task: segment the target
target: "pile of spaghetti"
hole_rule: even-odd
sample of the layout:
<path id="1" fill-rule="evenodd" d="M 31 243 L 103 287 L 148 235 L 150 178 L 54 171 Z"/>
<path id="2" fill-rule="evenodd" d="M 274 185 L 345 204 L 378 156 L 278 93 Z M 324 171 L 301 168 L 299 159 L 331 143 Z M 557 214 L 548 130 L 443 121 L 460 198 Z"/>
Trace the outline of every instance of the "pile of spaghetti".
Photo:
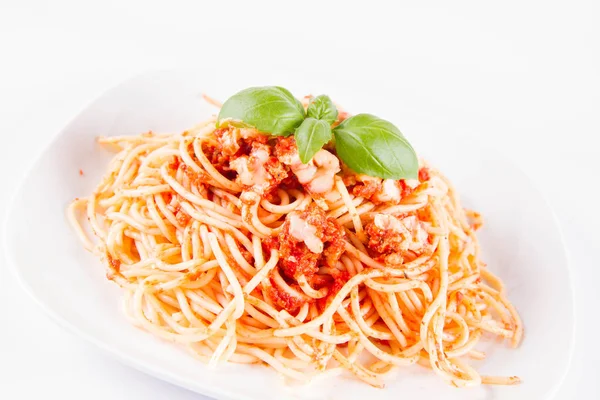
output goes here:
<path id="1" fill-rule="evenodd" d="M 505 296 L 502 282 L 482 263 L 475 231 L 482 223 L 479 214 L 462 208 L 455 190 L 444 176 L 420 160 L 419 179 L 396 180 L 375 178 L 354 173 L 339 160 L 333 149 L 325 147 L 307 164 L 300 163 L 294 137 L 268 137 L 253 129 L 228 126 L 217 128 L 214 118 L 182 134 L 160 135 L 151 132 L 136 136 L 99 138 L 99 142 L 118 151 L 104 177 L 90 197 L 76 199 L 69 208 L 69 217 L 87 249 L 99 255 L 107 263 L 108 278 L 124 289 L 124 308 L 133 323 L 159 337 L 185 346 L 196 356 L 212 365 L 223 361 L 267 364 L 284 376 L 299 381 L 346 370 L 370 385 L 383 387 L 384 375 L 397 368 L 417 364 L 430 368 L 448 383 L 460 387 L 482 384 L 518 384 L 518 377 L 481 376 L 467 361 L 486 357 L 475 347 L 484 335 L 497 335 L 517 347 L 523 332 L 518 314 Z M 96 240 L 91 240 L 86 227 L 90 227 Z"/>

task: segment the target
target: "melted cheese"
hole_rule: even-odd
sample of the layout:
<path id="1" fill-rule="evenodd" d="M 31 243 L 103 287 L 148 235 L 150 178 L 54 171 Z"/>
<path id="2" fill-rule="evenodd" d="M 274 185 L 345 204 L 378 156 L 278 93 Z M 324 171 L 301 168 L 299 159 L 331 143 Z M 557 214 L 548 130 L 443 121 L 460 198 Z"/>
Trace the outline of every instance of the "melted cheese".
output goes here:
<path id="1" fill-rule="evenodd" d="M 307 164 L 303 164 L 300 159 L 297 151 L 287 153 L 279 156 L 279 160 L 285 164 L 289 165 L 292 171 L 297 177 L 299 182 L 307 187 L 312 193 L 325 193 L 331 190 L 334 185 L 334 175 L 340 171 L 340 166 L 338 158 L 334 155 L 326 150 L 321 149 L 315 155 Z"/>
<path id="2" fill-rule="evenodd" d="M 404 182 L 409 188 L 414 189 L 420 185 L 420 184 L 419 180 L 415 179 L 405 179 Z"/>
<path id="3" fill-rule="evenodd" d="M 374 219 L 374 225 L 383 230 L 390 230 L 400 234 L 408 243 L 408 249 L 415 251 L 420 249 L 425 246 L 428 238 L 428 234 L 418 219 L 414 216 L 410 216 L 400 219 L 390 215 L 384 214 L 377 214 Z"/>
<path id="4" fill-rule="evenodd" d="M 272 178 L 264 166 L 269 157 L 268 151 L 261 148 L 253 150 L 250 157 L 246 156 L 242 156 L 230 162 L 230 167 L 238 173 L 238 178 L 240 183 L 246 186 L 251 186 L 261 194 L 269 185 Z"/>
<path id="5" fill-rule="evenodd" d="M 399 202 L 401 199 L 401 193 L 396 181 L 392 179 L 383 180 L 382 188 L 381 192 L 377 193 L 374 197 L 375 200 L 382 202 Z"/>
<path id="6" fill-rule="evenodd" d="M 289 219 L 289 232 L 291 236 L 300 241 L 303 241 L 309 250 L 314 253 L 319 254 L 323 252 L 323 242 L 316 236 L 317 228 L 314 226 L 309 224 L 303 219 L 296 214 L 290 214 Z"/>

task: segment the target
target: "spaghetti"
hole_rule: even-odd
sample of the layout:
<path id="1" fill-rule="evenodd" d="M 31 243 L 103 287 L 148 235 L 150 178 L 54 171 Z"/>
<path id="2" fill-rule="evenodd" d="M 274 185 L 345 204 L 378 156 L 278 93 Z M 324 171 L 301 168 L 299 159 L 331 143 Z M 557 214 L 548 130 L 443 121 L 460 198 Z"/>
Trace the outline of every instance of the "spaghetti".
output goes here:
<path id="1" fill-rule="evenodd" d="M 130 137 L 102 137 L 97 141 L 118 151 L 104 177 L 91 195 L 74 201 L 69 208 L 69 218 L 86 248 L 100 256 L 108 267 L 107 277 L 124 289 L 124 309 L 133 323 L 159 337 L 179 343 L 211 366 L 223 361 L 252 364 L 264 363 L 292 380 L 306 381 L 326 370 L 348 371 L 372 386 L 383 387 L 384 375 L 400 366 L 417 364 L 430 368 L 448 383 L 460 387 L 484 384 L 518 384 L 518 377 L 482 376 L 465 361 L 486 356 L 474 348 L 485 334 L 497 335 L 517 347 L 522 337 L 522 325 L 516 310 L 507 299 L 502 283 L 479 258 L 480 250 L 475 231 L 482 223 L 478 213 L 463 210 L 455 190 L 445 177 L 422 161 L 418 180 L 384 180 L 354 173 L 339 162 L 332 149 L 321 149 L 308 164 L 299 163 L 294 138 L 268 137 L 254 130 L 229 126 L 217 129 L 213 118 L 191 130 L 173 135 L 144 134 Z M 95 242 L 79 220 L 85 214 Z"/>

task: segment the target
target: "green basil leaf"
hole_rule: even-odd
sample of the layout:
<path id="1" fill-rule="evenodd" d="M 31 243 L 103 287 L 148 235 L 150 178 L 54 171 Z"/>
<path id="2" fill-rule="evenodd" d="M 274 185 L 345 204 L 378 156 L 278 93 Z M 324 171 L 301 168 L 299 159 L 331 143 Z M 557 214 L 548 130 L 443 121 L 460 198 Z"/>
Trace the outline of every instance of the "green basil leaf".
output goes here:
<path id="1" fill-rule="evenodd" d="M 306 165 L 320 149 L 328 142 L 332 139 L 332 133 L 330 125 L 327 121 L 315 119 L 316 118 L 306 118 L 295 132 L 295 138 L 298 149 L 300 160 Z"/>
<path id="2" fill-rule="evenodd" d="M 321 95 L 312 99 L 308 106 L 307 111 L 308 117 L 310 117 L 326 121 L 331 124 L 337 120 L 338 114 L 337 108 L 329 97 L 325 95 Z"/>
<path id="3" fill-rule="evenodd" d="M 305 117 L 304 106 L 289 91 L 283 88 L 274 86 L 254 87 L 243 90 L 229 98 L 223 105 L 219 113 L 217 125 L 220 126 L 224 120 L 230 119 L 241 121 L 245 124 L 254 127 L 262 132 L 286 136 L 293 133 L 295 129 L 301 124 Z"/>
<path id="4" fill-rule="evenodd" d="M 343 162 L 356 172 L 370 176 L 388 179 L 416 179 L 418 175 L 418 160 L 414 150 L 399 130 L 391 123 L 370 114 L 358 114 L 345 120 L 333 130 L 336 142 L 336 152 Z"/>

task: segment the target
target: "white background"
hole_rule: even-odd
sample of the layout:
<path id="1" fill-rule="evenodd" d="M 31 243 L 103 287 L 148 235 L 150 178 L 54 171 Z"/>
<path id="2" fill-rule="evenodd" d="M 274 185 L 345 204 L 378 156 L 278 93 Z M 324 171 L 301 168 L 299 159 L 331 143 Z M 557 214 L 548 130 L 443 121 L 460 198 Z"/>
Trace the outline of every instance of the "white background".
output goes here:
<path id="1" fill-rule="evenodd" d="M 576 342 L 573 363 L 557 398 L 600 398 L 600 349 L 597 338 L 600 327 L 598 316 L 600 269 L 600 215 L 598 206 L 600 111 L 600 14 L 599 1 L 539 2 L 526 1 L 474 2 L 453 1 L 429 6 L 399 7 L 372 0 L 365 2 L 297 2 L 107 1 L 0 1 L 0 208 L 2 214 L 23 173 L 50 140 L 81 108 L 104 90 L 139 72 L 173 66 L 191 66 L 203 63 L 235 63 L 242 70 L 247 63 L 272 65 L 299 64 L 310 70 L 334 71 L 364 81 L 374 74 L 417 81 L 424 91 L 416 96 L 414 108 L 435 104 L 450 104 L 456 118 L 436 122 L 442 130 L 445 123 L 467 121 L 471 112 L 486 115 L 495 134 L 486 133 L 486 126 L 474 127 L 465 122 L 465 128 L 490 141 L 525 170 L 549 201 L 558 216 L 570 254 L 576 298 Z M 0 267 L 0 399 L 58 398 L 117 399 L 199 399 L 197 395 L 156 380 L 123 366 L 54 325 L 20 289 L 1 258 Z"/>

